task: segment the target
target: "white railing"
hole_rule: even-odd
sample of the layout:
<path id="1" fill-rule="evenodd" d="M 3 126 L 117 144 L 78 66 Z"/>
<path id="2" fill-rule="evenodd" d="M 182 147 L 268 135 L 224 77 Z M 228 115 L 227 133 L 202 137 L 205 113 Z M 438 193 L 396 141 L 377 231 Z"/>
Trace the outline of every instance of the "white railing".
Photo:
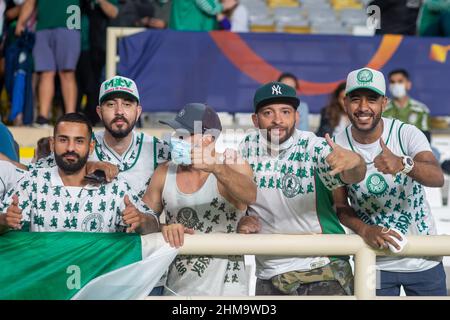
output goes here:
<path id="1" fill-rule="evenodd" d="M 143 28 L 129 28 L 111 27 L 107 27 L 107 37 L 106 60 L 106 64 L 105 69 L 106 79 L 109 79 L 117 74 L 117 62 L 119 61 L 119 57 L 117 54 L 117 39 L 122 37 L 129 36 L 147 29 Z"/>
<path id="2" fill-rule="evenodd" d="M 325 299 L 360 299 L 367 300 L 376 298 L 376 256 L 392 255 L 399 256 L 450 256 L 450 236 L 408 236 L 408 243 L 400 254 L 392 254 L 387 251 L 375 250 L 370 247 L 357 235 L 279 235 L 257 234 L 250 235 L 234 234 L 208 234 L 206 235 L 186 235 L 184 245 L 180 250 L 180 254 L 203 255 L 268 255 L 301 256 L 331 256 L 354 255 L 355 259 L 354 282 L 355 291 L 353 296 L 341 297 L 325 296 L 327 297 L 281 296 L 232 297 L 232 299 Z M 192 299 L 228 299 L 225 297 L 188 297 Z M 380 297 L 376 299 L 396 299 L 392 297 Z M 435 299 L 438 297 L 420 297 L 420 299 L 431 298 Z M 439 299 L 450 299 L 450 297 L 439 297 Z M 166 297 L 162 299 L 172 299 L 175 297 Z M 176 299 L 186 299 L 186 297 L 179 297 Z"/>

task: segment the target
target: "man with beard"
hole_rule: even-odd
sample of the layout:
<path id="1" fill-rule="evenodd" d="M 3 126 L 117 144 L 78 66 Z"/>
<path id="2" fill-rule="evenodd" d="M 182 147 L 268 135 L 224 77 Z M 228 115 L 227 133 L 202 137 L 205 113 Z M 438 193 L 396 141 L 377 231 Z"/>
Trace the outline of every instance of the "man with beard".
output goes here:
<path id="1" fill-rule="evenodd" d="M 248 216 L 242 218 L 238 229 L 239 233 L 294 234 L 328 234 L 345 233 L 334 213 L 331 190 L 347 184 L 356 183 L 362 180 L 365 174 L 365 163 L 358 154 L 344 149 L 334 143 L 328 135 L 324 138 L 315 137 L 315 133 L 297 130 L 295 125 L 299 120 L 297 109 L 299 102 L 294 88 L 279 82 L 271 82 L 259 88 L 254 97 L 255 112 L 252 116 L 254 125 L 259 129 L 245 137 L 240 146 L 240 153 L 250 164 L 256 177 L 258 189 L 256 202 L 248 207 Z M 353 291 L 353 277 L 351 267 L 346 258 L 340 257 L 302 257 L 256 256 L 257 275 L 256 295 L 351 295 Z"/>
<path id="2" fill-rule="evenodd" d="M 190 103 L 185 106 L 174 119 L 163 123 L 173 128 L 175 132 L 171 139 L 172 149 L 172 161 L 162 165 L 157 168 L 147 191 L 142 200 L 157 213 L 165 209 L 167 225 L 163 226 L 162 231 L 164 238 L 172 246 L 178 247 L 183 245 L 185 231 L 189 233 L 235 233 L 238 221 L 243 215 L 248 205 L 255 201 L 257 189 L 253 179 L 252 170 L 246 161 L 229 163 L 228 153 L 224 155 L 216 153 L 215 146 L 222 129 L 219 117 L 211 107 L 200 103 Z M 169 269 L 165 294 L 169 296 L 173 294 L 195 296 L 228 296 L 247 295 L 248 283 L 242 256 L 178 256 Z"/>
<path id="3" fill-rule="evenodd" d="M 8 191 L 7 198 L 2 204 L 4 214 L 0 214 L 0 228 L 4 231 L 9 228 L 21 229 L 24 222 L 28 222 L 30 231 L 35 232 L 52 232 L 71 231 L 94 232 L 131 232 L 135 231 L 141 234 L 145 234 L 159 231 L 159 220 L 150 209 L 139 200 L 125 181 L 119 178 L 109 183 L 91 184 L 85 180 L 86 171 L 86 164 L 89 154 L 93 152 L 92 128 L 89 122 L 82 114 L 70 113 L 59 118 L 55 126 L 52 147 L 55 157 L 56 167 L 37 169 L 28 172 L 18 183 L 16 187 Z"/>
<path id="4" fill-rule="evenodd" d="M 128 182 L 132 189 L 141 198 L 145 192 L 155 169 L 159 164 L 168 160 L 170 156 L 168 144 L 155 137 L 134 131 L 135 125 L 141 114 L 142 108 L 139 103 L 139 95 L 137 87 L 133 80 L 120 76 L 116 76 L 103 82 L 100 89 L 99 102 L 97 112 L 106 130 L 98 131 L 94 133 L 93 139 L 95 143 L 94 151 L 89 158 L 89 162 L 108 162 L 119 167 L 119 176 Z M 36 167 L 46 167 L 55 165 L 53 155 L 36 162 Z M 93 171 L 99 166 L 92 166 L 89 171 Z"/>
<path id="5" fill-rule="evenodd" d="M 436 229 L 423 186 L 432 187 L 442 187 L 444 183 L 443 174 L 425 136 L 417 127 L 397 120 L 381 117 L 387 103 L 384 76 L 381 72 L 368 68 L 351 71 L 347 77 L 345 105 L 351 124 L 346 130 L 335 137 L 335 142 L 347 149 L 352 150 L 362 155 L 367 165 L 367 174 L 364 180 L 336 191 L 335 198 L 339 218 L 343 224 L 357 233 L 371 246 L 378 249 L 389 249 L 394 252 L 401 250 L 400 242 L 406 235 L 436 235 Z M 407 295 L 447 295 L 444 269 L 441 261 L 443 257 L 404 257 L 386 256 L 377 258 L 377 267 L 380 271 L 377 291 L 377 295 L 388 296 L 399 295 L 401 285 Z M 348 203 L 347 193 L 350 198 L 351 207 Z"/>

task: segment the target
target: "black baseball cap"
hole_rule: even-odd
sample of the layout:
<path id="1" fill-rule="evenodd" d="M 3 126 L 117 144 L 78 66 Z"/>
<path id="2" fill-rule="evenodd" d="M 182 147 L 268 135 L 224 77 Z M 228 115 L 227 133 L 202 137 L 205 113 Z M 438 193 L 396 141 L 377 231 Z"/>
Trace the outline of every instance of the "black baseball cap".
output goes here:
<path id="1" fill-rule="evenodd" d="M 218 130 L 219 134 L 222 130 L 222 126 L 218 115 L 215 110 L 211 107 L 205 104 L 201 103 L 189 103 L 184 106 L 178 113 L 174 120 L 158 121 L 163 124 L 167 125 L 176 130 L 179 129 L 183 129 L 188 131 L 192 134 L 197 132 L 194 132 L 195 126 L 195 122 L 201 122 L 202 133 L 208 130 Z"/>

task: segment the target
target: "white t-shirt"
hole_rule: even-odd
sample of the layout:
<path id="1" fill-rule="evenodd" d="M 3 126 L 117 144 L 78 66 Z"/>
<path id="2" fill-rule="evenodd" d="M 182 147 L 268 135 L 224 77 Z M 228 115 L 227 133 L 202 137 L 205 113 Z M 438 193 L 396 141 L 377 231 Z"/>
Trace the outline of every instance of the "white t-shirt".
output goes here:
<path id="1" fill-rule="evenodd" d="M 26 172 L 18 168 L 9 162 L 7 161 L 0 160 L 0 202 L 4 199 L 7 191 L 16 186 L 17 182 L 22 178 L 25 173 Z"/>
<path id="2" fill-rule="evenodd" d="M 305 131 L 295 130 L 293 136 L 281 145 L 281 152 L 277 155 L 271 155 L 267 153 L 265 138 L 257 131 L 246 136 L 240 145 L 239 150 L 243 158 L 247 160 L 253 169 L 255 180 L 258 186 L 256 203 L 249 206 L 248 213 L 259 217 L 262 225 L 261 234 L 325 234 L 346 233 L 339 222 L 333 206 L 331 190 L 344 185 L 338 176 L 334 177 L 329 175 L 330 168 L 325 158 L 332 152 L 325 139 L 317 137 L 314 133 Z M 292 271 L 306 271 L 327 265 L 330 261 L 328 257 L 306 257 L 256 256 L 257 277 L 261 279 L 269 279 L 277 275 Z"/>
<path id="3" fill-rule="evenodd" d="M 379 140 L 370 144 L 360 144 L 353 139 L 350 124 L 345 131 L 335 137 L 335 142 L 346 148 L 354 151 L 362 155 L 367 165 L 367 171 L 365 179 L 361 182 L 347 187 L 351 204 L 359 218 L 367 224 L 399 229 L 405 235 L 436 235 L 435 223 L 422 185 L 407 175 L 400 173 L 394 176 L 379 172 L 375 167 L 373 162 L 375 157 L 381 153 L 381 148 Z M 395 119 L 382 118 L 384 125 L 382 137 L 388 148 L 395 154 L 399 156 L 407 155 L 413 158 L 419 153 L 425 151 L 431 152 L 430 145 L 424 134 L 414 126 L 407 124 Z M 403 258 L 389 256 L 377 258 L 377 265 L 382 271 L 403 272 L 417 272 L 427 270 L 437 265 L 442 258 L 438 257 Z"/>
<path id="4" fill-rule="evenodd" d="M 334 136 L 340 133 L 345 130 L 345 128 L 351 123 L 346 115 L 341 115 L 338 125 L 334 128 L 333 135 Z"/>

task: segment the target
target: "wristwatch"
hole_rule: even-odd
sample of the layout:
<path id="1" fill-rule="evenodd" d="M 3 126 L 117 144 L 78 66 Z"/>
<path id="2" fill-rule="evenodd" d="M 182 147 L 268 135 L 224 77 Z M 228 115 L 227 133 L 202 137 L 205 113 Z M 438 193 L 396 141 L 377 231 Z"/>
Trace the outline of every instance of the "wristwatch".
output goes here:
<path id="1" fill-rule="evenodd" d="M 405 174 L 407 174 L 412 170 L 414 166 L 414 162 L 412 158 L 408 156 L 402 156 L 402 162 L 404 166 L 403 170 L 401 172 Z"/>

